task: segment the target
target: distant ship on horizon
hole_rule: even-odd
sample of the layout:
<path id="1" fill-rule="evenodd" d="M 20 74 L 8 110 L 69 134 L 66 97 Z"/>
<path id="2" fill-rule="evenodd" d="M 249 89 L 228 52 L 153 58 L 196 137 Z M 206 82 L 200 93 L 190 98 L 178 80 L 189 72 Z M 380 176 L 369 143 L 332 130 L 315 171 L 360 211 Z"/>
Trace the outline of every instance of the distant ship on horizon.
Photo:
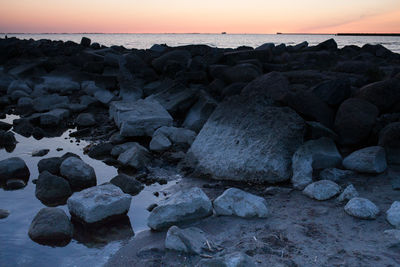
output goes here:
<path id="1" fill-rule="evenodd" d="M 221 34 L 228 34 L 225 32 L 221 32 Z"/>

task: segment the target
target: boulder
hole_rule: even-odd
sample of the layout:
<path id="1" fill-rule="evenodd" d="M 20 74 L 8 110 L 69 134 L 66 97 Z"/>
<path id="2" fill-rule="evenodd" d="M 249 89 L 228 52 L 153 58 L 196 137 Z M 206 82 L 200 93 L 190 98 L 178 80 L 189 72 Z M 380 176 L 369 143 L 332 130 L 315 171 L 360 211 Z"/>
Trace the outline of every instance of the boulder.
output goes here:
<path id="1" fill-rule="evenodd" d="M 350 97 L 351 93 L 351 84 L 349 79 L 342 79 L 338 78 L 340 79 L 331 80 L 323 82 L 315 86 L 311 90 L 314 94 L 322 100 L 329 105 L 334 106 L 340 105 L 343 101 Z"/>
<path id="2" fill-rule="evenodd" d="M 183 123 L 183 127 L 194 131 L 199 132 L 209 117 L 215 109 L 217 105 L 217 103 L 212 97 L 205 93 L 204 93 L 199 96 L 198 101 L 190 108 L 187 114 Z"/>
<path id="3" fill-rule="evenodd" d="M 157 101 L 145 100 L 139 100 L 135 102 L 112 102 L 110 106 L 110 116 L 114 119 L 115 123 L 120 130 L 120 134 L 125 137 L 138 136 L 152 136 L 152 135 L 156 129 L 162 126 L 168 126 L 172 125 L 173 119 L 163 106 L 160 105 Z"/>
<path id="4" fill-rule="evenodd" d="M 170 198 L 161 203 L 155 208 L 153 209 L 148 218 L 148 226 L 154 230 L 161 230 L 169 227 L 173 225 L 203 218 L 212 215 L 212 204 L 210 200 L 204 192 L 199 188 L 195 187 L 190 189 L 170 195 Z"/>
<path id="5" fill-rule="evenodd" d="M 197 99 L 196 94 L 196 90 L 192 88 L 188 88 L 183 85 L 178 83 L 171 86 L 155 94 L 149 96 L 145 99 L 151 101 L 156 101 L 164 107 L 169 113 L 174 115 L 179 114 L 184 114 L 192 105 Z"/>
<path id="6" fill-rule="evenodd" d="M 135 195 L 139 194 L 140 192 L 144 187 L 141 183 L 134 178 L 130 176 L 123 174 L 119 174 L 110 180 L 110 183 L 115 185 L 119 187 L 123 192 L 134 196 Z"/>
<path id="7" fill-rule="evenodd" d="M 171 226 L 167 232 L 165 243 L 165 248 L 185 253 L 192 254 L 202 254 L 203 249 L 207 249 L 207 239 L 204 232 L 200 229 L 195 227 L 190 227 L 185 229 L 181 229 L 176 226 Z"/>
<path id="8" fill-rule="evenodd" d="M 357 97 L 365 100 L 375 105 L 379 110 L 382 113 L 390 112 L 393 107 L 400 101 L 400 79 L 393 78 L 369 84 L 361 88 L 357 93 Z"/>
<path id="9" fill-rule="evenodd" d="M 292 158 L 292 165 L 293 175 L 291 179 L 294 188 L 301 190 L 306 186 L 312 182 L 312 175 L 314 169 L 322 169 L 330 167 L 334 167 L 338 165 L 342 162 L 342 158 L 337 149 L 335 143 L 331 139 L 323 137 L 317 140 L 311 140 L 305 143 L 297 149 Z"/>
<path id="10" fill-rule="evenodd" d="M 323 170 L 322 170 L 319 175 L 319 178 L 323 180 L 330 180 L 335 182 L 339 182 L 348 177 L 355 174 L 355 172 L 347 170 L 343 170 L 335 168 L 327 168 Z"/>
<path id="11" fill-rule="evenodd" d="M 61 96 L 57 94 L 49 94 L 51 95 L 47 95 L 35 98 L 33 101 L 33 109 L 37 112 L 43 112 L 48 111 L 60 104 L 68 104 L 69 100 L 67 96 Z"/>
<path id="12" fill-rule="evenodd" d="M 313 93 L 308 91 L 300 90 L 296 92 L 291 92 L 286 95 L 285 100 L 288 106 L 292 108 L 306 119 L 309 120 L 317 121 L 321 123 L 325 126 L 329 128 L 333 127 L 334 115 L 334 111 L 324 102 Z"/>
<path id="13" fill-rule="evenodd" d="M 391 206 L 386 212 L 386 218 L 389 223 L 393 226 L 398 229 L 400 228 L 400 201 L 394 201 Z"/>
<path id="14" fill-rule="evenodd" d="M 112 184 L 104 184 L 83 190 L 83 191 L 74 193 L 67 201 L 69 212 L 83 222 L 91 224 L 101 222 L 107 219 L 112 219 L 127 213 L 131 204 L 131 196 L 125 193 L 118 187 Z"/>
<path id="15" fill-rule="evenodd" d="M 18 112 L 22 113 L 23 114 L 30 113 L 33 109 L 33 99 L 29 97 L 21 97 L 20 99 L 19 97 L 17 104 L 17 108 Z"/>
<path id="16" fill-rule="evenodd" d="M 35 86 L 35 90 L 42 90 L 46 91 L 50 93 L 57 93 L 62 95 L 71 94 L 80 90 L 80 84 L 71 80 L 71 79 L 66 77 L 50 76 L 46 76 L 41 78 L 43 78 L 44 79 L 43 83 L 39 84 Z"/>
<path id="17" fill-rule="evenodd" d="M 305 187 L 303 191 L 304 194 L 309 197 L 313 199 L 320 200 L 320 201 L 327 200 L 335 196 L 340 193 L 340 188 L 336 183 L 329 180 L 321 180 L 316 182 L 312 183 Z"/>
<path id="18" fill-rule="evenodd" d="M 216 215 L 225 215 L 229 216 L 232 215 L 246 218 L 251 217 L 255 217 L 264 218 L 268 216 L 269 212 L 267 204 L 265 199 L 261 197 L 248 193 L 236 188 L 229 188 L 221 195 L 214 200 L 213 204 Z"/>
<path id="19" fill-rule="evenodd" d="M 145 148 L 137 143 L 135 143 L 132 147 L 125 151 L 121 153 L 118 157 L 118 161 L 122 163 L 123 165 L 127 165 L 136 169 L 141 169 L 145 167 L 150 161 L 151 157 L 149 151 Z"/>
<path id="20" fill-rule="evenodd" d="M 5 188 L 5 189 L 10 190 L 16 190 L 24 188 L 27 184 L 27 182 L 21 179 L 9 179 L 6 181 Z"/>
<path id="21" fill-rule="evenodd" d="M 250 96 L 255 93 L 259 94 L 260 93 L 265 95 L 275 101 L 283 101 L 290 90 L 289 86 L 289 82 L 287 78 L 278 72 L 271 72 L 261 76 L 251 82 L 242 90 L 243 94 Z"/>
<path id="22" fill-rule="evenodd" d="M 291 175 L 291 159 L 293 154 L 302 143 L 304 130 L 304 122 L 291 108 L 273 106 L 270 100 L 263 97 L 248 97 L 234 96 L 219 105 L 210 117 L 196 138 L 188 152 L 184 162 L 194 169 L 195 174 L 208 176 L 214 179 L 223 180 L 279 182 L 289 179 Z"/>
<path id="23" fill-rule="evenodd" d="M 14 157 L 3 160 L 0 161 L 0 183 L 5 183 L 10 179 L 21 179 L 25 181 L 28 181 L 30 176 L 30 172 L 27 166 L 24 161 L 21 158 L 17 157 Z"/>
<path id="24" fill-rule="evenodd" d="M 377 117 L 379 113 L 378 109 L 372 104 L 364 100 L 355 98 L 349 98 L 341 104 L 337 112 L 335 120 L 335 131 L 339 136 L 339 142 L 344 145 L 354 145 L 359 144 L 367 140 L 375 123 Z"/>
<path id="25" fill-rule="evenodd" d="M 158 129 L 154 132 L 152 140 L 150 143 L 150 149 L 154 151 L 162 151 L 170 148 L 172 144 L 183 147 L 185 149 L 189 148 L 196 137 L 196 133 L 194 131 L 183 128 L 180 128 L 163 126 Z"/>
<path id="26" fill-rule="evenodd" d="M 152 65 L 156 71 L 157 70 L 159 72 L 163 72 L 169 62 L 176 62 L 180 65 L 184 67 L 188 66 L 191 56 L 190 52 L 189 52 L 185 50 L 175 50 L 168 52 L 157 58 L 152 61 Z"/>
<path id="27" fill-rule="evenodd" d="M 53 206 L 64 204 L 68 198 L 72 193 L 69 183 L 64 179 L 58 176 L 52 174 L 46 171 L 40 173 L 36 184 L 36 188 L 35 193 L 36 197 L 46 205 Z"/>
<path id="28" fill-rule="evenodd" d="M 95 186 L 97 182 L 96 179 L 96 175 L 94 169 L 89 165 L 84 162 L 80 159 L 75 157 L 69 157 L 64 160 L 60 166 L 60 172 L 61 176 L 65 178 L 69 183 L 73 191 L 78 191 L 90 187 Z"/>
<path id="29" fill-rule="evenodd" d="M 384 128 L 380 131 L 378 145 L 384 147 L 385 149 L 388 163 L 395 164 L 400 164 L 400 122 L 394 122 L 389 124 Z"/>
<path id="30" fill-rule="evenodd" d="M 354 197 L 356 198 L 353 198 L 348 202 L 344 208 L 345 212 L 350 215 L 357 218 L 364 219 L 375 219 L 378 215 L 380 211 L 379 209 L 374 203 L 367 199 L 358 197 Z"/>
<path id="31" fill-rule="evenodd" d="M 103 142 L 105 143 L 100 143 L 96 145 L 90 147 L 88 154 L 89 157 L 96 159 L 102 159 L 105 157 L 109 156 L 111 152 L 114 147 L 110 142 Z"/>
<path id="32" fill-rule="evenodd" d="M 349 201 L 351 199 L 359 196 L 358 192 L 352 184 L 349 184 L 338 197 L 336 200 L 340 203 Z"/>
<path id="33" fill-rule="evenodd" d="M 96 121 L 93 115 L 94 114 L 88 113 L 83 113 L 79 114 L 75 121 L 75 122 L 78 126 L 85 127 L 92 126 L 96 124 Z"/>
<path id="34" fill-rule="evenodd" d="M 82 37 L 80 44 L 85 47 L 90 47 L 91 41 L 92 40 L 86 37 Z"/>
<path id="35" fill-rule="evenodd" d="M 306 121 L 306 125 L 307 127 L 306 132 L 306 136 L 310 139 L 318 139 L 322 137 L 326 137 L 331 139 L 335 141 L 338 139 L 338 135 L 333 131 L 329 128 L 318 122 L 312 121 Z"/>
<path id="36" fill-rule="evenodd" d="M 49 158 L 41 159 L 38 163 L 38 169 L 39 173 L 46 171 L 47 171 L 52 174 L 57 175 L 59 175 L 60 171 L 60 166 L 64 159 L 60 157 L 53 157 Z"/>
<path id="37" fill-rule="evenodd" d="M 10 131 L 5 132 L 7 131 L 0 130 L 0 148 L 14 148 L 17 143 L 14 133 Z"/>
<path id="38" fill-rule="evenodd" d="M 28 232 L 29 236 L 32 240 L 41 244 L 55 245 L 64 246 L 69 243 L 72 237 L 73 233 L 73 228 L 71 223 L 68 217 L 62 209 L 56 208 L 42 208 L 34 218 L 31 224 Z"/>
<path id="39" fill-rule="evenodd" d="M 240 82 L 249 82 L 253 80 L 262 74 L 262 72 L 255 66 L 253 64 L 243 63 L 244 64 L 240 64 L 230 67 L 224 69 L 221 76 L 222 80 L 229 84 L 231 83 Z"/>
<path id="40" fill-rule="evenodd" d="M 53 126 L 58 126 L 61 122 L 65 121 L 65 119 L 69 117 L 70 113 L 67 109 L 55 109 L 44 113 L 40 114 L 40 123 L 41 125 L 46 127 Z"/>
<path id="41" fill-rule="evenodd" d="M 343 160 L 343 166 L 347 169 L 363 173 L 381 173 L 385 171 L 387 167 L 385 151 L 382 147 L 378 146 L 372 146 L 374 147 L 369 147 L 358 150 L 352 153 Z"/>
<path id="42" fill-rule="evenodd" d="M 112 157 L 117 157 L 124 152 L 131 148 L 136 146 L 137 143 L 135 142 L 126 142 L 128 143 L 123 143 L 115 146 L 113 147 L 110 153 Z"/>

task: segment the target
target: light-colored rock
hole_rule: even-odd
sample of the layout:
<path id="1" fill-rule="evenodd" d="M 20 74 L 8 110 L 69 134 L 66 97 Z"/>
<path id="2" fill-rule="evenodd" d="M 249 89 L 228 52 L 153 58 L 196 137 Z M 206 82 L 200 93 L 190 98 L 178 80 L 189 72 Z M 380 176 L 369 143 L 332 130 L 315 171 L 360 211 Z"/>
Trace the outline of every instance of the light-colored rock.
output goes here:
<path id="1" fill-rule="evenodd" d="M 378 215 L 380 211 L 379 209 L 374 203 L 367 199 L 358 197 L 354 197 L 356 198 L 353 198 L 348 202 L 344 208 L 345 212 L 350 215 L 357 218 L 364 219 L 375 219 Z"/>
<path id="2" fill-rule="evenodd" d="M 29 179 L 30 173 L 30 172 L 25 162 L 21 158 L 17 157 L 14 157 L 3 160 L 0 161 L 0 183 L 6 183 L 7 180 L 12 179 L 21 179 L 26 181 Z"/>
<path id="3" fill-rule="evenodd" d="M 149 163 L 151 158 L 149 153 L 147 149 L 137 143 L 135 143 L 132 147 L 121 153 L 118 157 L 118 161 L 120 161 L 123 165 L 127 165 L 132 167 L 138 169 L 144 168 Z"/>
<path id="4" fill-rule="evenodd" d="M 304 194 L 311 198 L 322 201 L 327 200 L 337 195 L 340 191 L 340 187 L 335 183 L 329 180 L 321 180 L 316 182 L 315 182 L 308 185 L 303 191 Z"/>
<path id="5" fill-rule="evenodd" d="M 95 186 L 97 182 L 95 172 L 93 168 L 89 165 L 84 162 L 80 159 L 75 157 L 70 157 L 65 159 L 60 166 L 60 173 L 69 183 L 73 191 L 78 191 L 90 187 Z"/>
<path id="6" fill-rule="evenodd" d="M 294 154 L 292 160 L 292 166 L 293 170 L 292 183 L 295 189 L 303 190 L 306 186 L 312 182 L 312 174 L 314 169 L 322 169 L 330 167 L 334 167 L 340 164 L 342 160 L 342 158 L 336 147 L 335 143 L 329 138 L 324 137 L 317 140 L 311 140 L 303 144 Z"/>
<path id="7" fill-rule="evenodd" d="M 176 226 L 172 226 L 168 230 L 165 241 L 165 246 L 167 249 L 174 250 L 186 253 L 195 254 L 201 254 L 203 249 L 207 248 L 207 239 L 204 232 L 200 229 L 195 227 L 190 227 L 185 229 L 181 229 Z"/>
<path id="8" fill-rule="evenodd" d="M 394 201 L 391 206 L 386 212 L 386 218 L 389 223 L 393 226 L 399 229 L 400 227 L 400 201 Z"/>
<path id="9" fill-rule="evenodd" d="M 62 209 L 56 208 L 42 208 L 34 218 L 30 226 L 28 234 L 31 239 L 41 244 L 55 244 L 59 243 L 64 245 L 70 241 L 72 237 L 73 232 L 73 228 L 71 223 L 68 217 Z"/>
<path id="10" fill-rule="evenodd" d="M 338 182 L 350 176 L 356 174 L 352 171 L 348 170 L 343 170 L 335 168 L 327 168 L 323 170 L 322 170 L 319 175 L 321 180 L 330 180 L 336 182 Z"/>
<path id="11" fill-rule="evenodd" d="M 215 199 L 213 203 L 214 208 L 216 215 L 232 215 L 242 217 L 257 217 L 264 218 L 268 216 L 269 212 L 267 204 L 265 199 L 261 197 L 248 193 L 236 188 L 229 188 L 220 196 Z"/>
<path id="12" fill-rule="evenodd" d="M 135 102 L 112 102 L 110 106 L 110 116 L 114 119 L 115 123 L 120 130 L 120 134 L 127 137 L 134 136 L 152 136 L 152 135 L 156 129 L 162 126 L 171 126 L 173 120 L 169 113 L 156 101 L 144 100 L 139 100 Z"/>
<path id="13" fill-rule="evenodd" d="M 193 142 L 196 136 L 195 132 L 189 129 L 172 127 L 163 126 L 158 129 L 154 132 L 152 140 L 150 143 L 150 149 L 154 151 L 161 151 L 169 149 L 172 145 L 172 144 L 185 147 L 189 147 Z"/>
<path id="14" fill-rule="evenodd" d="M 358 197 L 359 195 L 357 191 L 353 185 L 351 184 L 347 186 L 339 196 L 337 199 L 338 202 L 344 202 L 348 201 L 353 198 Z"/>
<path id="15" fill-rule="evenodd" d="M 358 150 L 352 153 L 343 160 L 343 166 L 347 169 L 359 172 L 366 173 L 381 173 L 385 171 L 387 167 L 385 151 L 382 147 L 378 146 L 373 146 Z"/>
<path id="16" fill-rule="evenodd" d="M 171 196 L 157 207 L 152 210 L 148 219 L 148 226 L 154 230 L 159 230 L 164 229 L 176 224 L 203 218 L 212 215 L 212 203 L 206 194 L 198 187 L 194 187 L 183 192 L 179 192 Z"/>
<path id="17" fill-rule="evenodd" d="M 87 223 L 94 223 L 102 221 L 112 216 L 122 215 L 127 213 L 130 207 L 131 201 L 131 196 L 122 192 L 120 188 L 112 184 L 105 184 L 86 189 L 80 192 L 74 193 L 67 201 L 69 212 L 83 221 Z"/>
<path id="18" fill-rule="evenodd" d="M 269 182 L 273 183 L 288 180 L 291 175 L 291 159 L 293 154 L 303 142 L 304 122 L 291 108 L 273 106 L 271 100 L 261 97 L 252 97 L 234 96 L 219 105 L 210 117 L 196 138 L 188 152 L 185 161 L 188 165 L 194 169 L 196 175 L 205 175 L 218 180 L 257 181 Z"/>

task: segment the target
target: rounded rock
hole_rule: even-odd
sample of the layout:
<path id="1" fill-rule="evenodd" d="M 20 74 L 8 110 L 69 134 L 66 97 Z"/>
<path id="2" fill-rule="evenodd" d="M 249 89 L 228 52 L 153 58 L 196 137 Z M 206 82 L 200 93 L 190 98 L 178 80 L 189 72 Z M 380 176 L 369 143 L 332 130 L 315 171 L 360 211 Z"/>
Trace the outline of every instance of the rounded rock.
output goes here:
<path id="1" fill-rule="evenodd" d="M 322 180 L 315 182 L 308 185 L 303 191 L 304 194 L 311 198 L 322 201 L 323 200 L 327 200 L 337 195 L 340 191 L 340 187 L 336 183 L 329 180 Z"/>
<path id="2" fill-rule="evenodd" d="M 367 199 L 363 198 L 356 197 L 354 198 L 353 198 L 348 202 L 344 208 L 345 212 L 350 215 L 357 218 L 364 219 L 375 219 L 378 215 L 380 211 L 379 209 L 374 203 Z"/>

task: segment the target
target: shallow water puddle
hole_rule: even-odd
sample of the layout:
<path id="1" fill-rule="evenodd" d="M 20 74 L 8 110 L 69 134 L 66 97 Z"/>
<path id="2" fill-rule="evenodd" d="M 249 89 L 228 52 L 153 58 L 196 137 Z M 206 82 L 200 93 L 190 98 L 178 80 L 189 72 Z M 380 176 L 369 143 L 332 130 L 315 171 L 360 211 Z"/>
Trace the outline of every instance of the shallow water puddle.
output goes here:
<path id="1" fill-rule="evenodd" d="M 0 220 L 0 266 L 98 266 L 106 262 L 109 256 L 115 252 L 136 233 L 148 229 L 146 224 L 149 213 L 146 209 L 150 204 L 157 202 L 157 198 L 152 192 L 163 190 L 177 181 L 171 181 L 164 185 L 155 184 L 145 187 L 138 195 L 133 197 L 127 218 L 116 225 L 92 231 L 75 226 L 74 236 L 72 241 L 65 247 L 51 247 L 38 244 L 32 241 L 27 234 L 32 220 L 39 210 L 45 207 L 35 196 L 35 185 L 31 182 L 38 177 L 37 163 L 44 158 L 61 156 L 68 152 L 74 153 L 80 156 L 82 160 L 92 166 L 95 170 L 98 184 L 106 183 L 118 173 L 116 168 L 105 164 L 101 161 L 93 159 L 83 153 L 83 148 L 90 143 L 81 140 L 78 144 L 77 139 L 69 137 L 70 129 L 59 137 L 47 138 L 37 140 L 32 137 L 27 138 L 15 133 L 18 144 L 10 154 L 3 149 L 0 150 L 0 160 L 12 157 L 20 157 L 26 162 L 31 174 L 27 186 L 21 190 L 7 191 L 0 187 L 0 209 L 10 210 L 10 215 L 5 219 Z M 40 149 L 51 149 L 45 157 L 32 157 L 30 153 Z M 8 115 L 4 122 L 12 123 L 18 116 Z M 58 207 L 62 208 L 69 215 L 68 208 L 64 205 Z M 62 147 L 62 151 L 55 150 Z"/>

